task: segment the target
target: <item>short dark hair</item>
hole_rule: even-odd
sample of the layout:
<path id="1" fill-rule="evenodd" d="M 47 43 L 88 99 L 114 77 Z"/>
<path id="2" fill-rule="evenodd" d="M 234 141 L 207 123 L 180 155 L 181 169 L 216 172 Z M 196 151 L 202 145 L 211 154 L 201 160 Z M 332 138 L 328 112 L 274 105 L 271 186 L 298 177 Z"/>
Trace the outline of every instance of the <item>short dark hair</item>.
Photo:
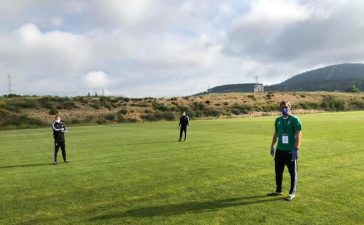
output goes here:
<path id="1" fill-rule="evenodd" d="M 286 107 L 291 108 L 291 103 L 289 101 L 283 100 L 282 100 L 279 105 L 280 107 L 284 106 L 288 106 Z"/>

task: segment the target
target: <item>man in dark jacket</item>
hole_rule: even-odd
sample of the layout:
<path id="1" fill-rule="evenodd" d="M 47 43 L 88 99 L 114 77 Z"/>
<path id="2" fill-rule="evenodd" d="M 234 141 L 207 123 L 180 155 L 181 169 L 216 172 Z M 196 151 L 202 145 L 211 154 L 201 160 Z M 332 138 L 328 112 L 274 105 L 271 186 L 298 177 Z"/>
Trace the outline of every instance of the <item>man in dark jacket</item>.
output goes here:
<path id="1" fill-rule="evenodd" d="M 184 132 L 184 141 L 186 141 L 187 135 L 187 130 L 189 127 L 189 118 L 186 114 L 186 112 L 183 112 L 181 117 L 180 118 L 179 126 L 180 130 L 180 136 L 179 141 L 181 141 L 183 132 Z"/>
<path id="2" fill-rule="evenodd" d="M 57 164 L 57 154 L 60 147 L 61 149 L 64 162 L 68 162 L 66 155 L 65 142 L 64 133 L 68 132 L 67 131 L 67 129 L 65 125 L 61 120 L 60 116 L 56 116 L 55 119 L 56 120 L 52 123 L 54 142 L 54 157 L 53 164 Z"/>

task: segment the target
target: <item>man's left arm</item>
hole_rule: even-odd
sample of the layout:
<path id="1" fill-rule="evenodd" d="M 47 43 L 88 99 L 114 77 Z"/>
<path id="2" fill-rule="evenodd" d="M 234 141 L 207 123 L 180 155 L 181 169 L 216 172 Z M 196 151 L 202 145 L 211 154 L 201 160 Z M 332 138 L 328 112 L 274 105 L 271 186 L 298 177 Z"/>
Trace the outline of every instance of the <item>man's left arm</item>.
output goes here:
<path id="1" fill-rule="evenodd" d="M 62 132 L 67 133 L 67 129 L 65 124 L 63 124 L 63 128 Z"/>
<path id="2" fill-rule="evenodd" d="M 294 125 L 296 136 L 296 140 L 294 146 L 294 150 L 292 152 L 292 159 L 290 160 L 294 161 L 297 160 L 299 155 L 299 151 L 298 151 L 300 147 L 302 138 L 302 125 L 299 119 L 297 119 L 295 125 Z"/>
<path id="3" fill-rule="evenodd" d="M 296 136 L 297 136 L 296 140 L 295 145 L 294 145 L 296 149 L 299 149 L 301 144 L 302 135 L 302 131 L 301 130 L 297 130 L 299 131 L 296 131 Z"/>

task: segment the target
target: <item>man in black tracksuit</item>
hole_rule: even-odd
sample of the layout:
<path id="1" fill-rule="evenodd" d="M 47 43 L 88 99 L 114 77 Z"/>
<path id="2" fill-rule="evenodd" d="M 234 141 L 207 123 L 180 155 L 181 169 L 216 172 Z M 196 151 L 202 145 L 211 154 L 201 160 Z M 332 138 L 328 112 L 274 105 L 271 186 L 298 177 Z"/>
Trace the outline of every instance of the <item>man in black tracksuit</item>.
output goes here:
<path id="1" fill-rule="evenodd" d="M 56 115 L 55 120 L 52 124 L 54 140 L 54 157 L 53 164 L 57 164 L 57 154 L 60 147 L 61 149 L 64 162 L 68 162 L 68 161 L 66 157 L 65 140 L 64 135 L 67 131 L 67 129 L 65 125 L 61 120 L 59 116 L 57 116 Z"/>
<path id="2" fill-rule="evenodd" d="M 180 130 L 180 136 L 179 141 L 181 141 L 183 132 L 184 132 L 184 141 L 186 141 L 187 135 L 187 128 L 189 128 L 189 118 L 186 114 L 186 112 L 183 112 L 181 117 L 180 118 L 179 126 Z"/>

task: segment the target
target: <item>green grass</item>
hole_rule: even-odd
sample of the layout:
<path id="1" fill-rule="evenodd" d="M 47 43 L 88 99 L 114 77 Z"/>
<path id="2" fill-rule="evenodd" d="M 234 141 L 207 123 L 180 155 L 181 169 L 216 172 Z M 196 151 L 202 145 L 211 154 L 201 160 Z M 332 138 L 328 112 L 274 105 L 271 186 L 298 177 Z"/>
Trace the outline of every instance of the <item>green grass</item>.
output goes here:
<path id="1" fill-rule="evenodd" d="M 273 191 L 275 187 L 273 161 L 269 154 L 269 148 L 273 131 L 274 117 L 196 121 L 192 121 L 188 141 L 184 143 L 177 142 L 177 122 L 167 122 L 97 126 L 69 127 L 67 138 L 67 150 L 71 163 L 67 164 L 60 163 L 56 166 L 50 165 L 53 153 L 51 129 L 37 129 L 0 131 L 0 224 L 201 224 L 205 225 L 216 224 L 341 224 L 363 224 L 364 180 L 364 112 L 301 115 L 303 130 L 303 141 L 299 163 L 299 177 L 297 197 L 291 202 L 284 201 L 282 197 L 266 197 L 267 193 Z M 289 188 L 289 177 L 286 169 L 284 176 L 284 192 L 287 193 Z"/>

